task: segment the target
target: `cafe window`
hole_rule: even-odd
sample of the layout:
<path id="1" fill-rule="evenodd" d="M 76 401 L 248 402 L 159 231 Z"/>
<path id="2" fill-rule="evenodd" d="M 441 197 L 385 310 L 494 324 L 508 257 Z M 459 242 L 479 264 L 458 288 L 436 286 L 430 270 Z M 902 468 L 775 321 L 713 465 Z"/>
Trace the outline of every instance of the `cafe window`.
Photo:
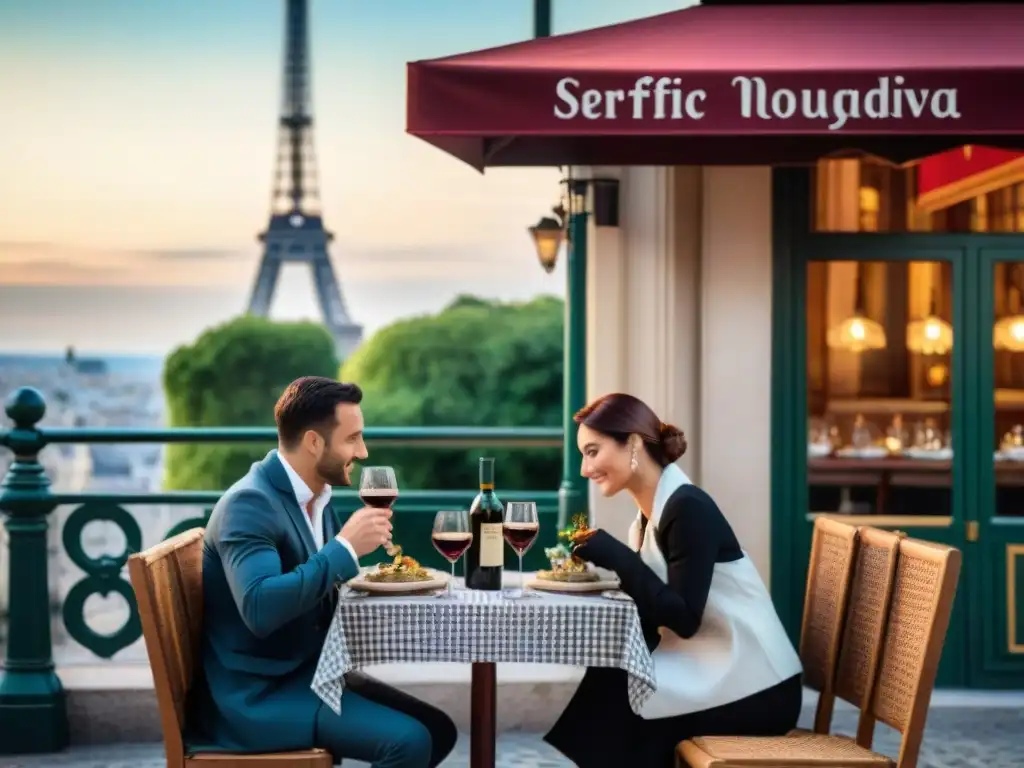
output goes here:
<path id="1" fill-rule="evenodd" d="M 978 221 L 977 220 L 978 231 L 1002 233 L 1024 232 L 1024 184 L 1017 183 L 992 191 L 977 199 Z"/>
<path id="2" fill-rule="evenodd" d="M 923 203 L 919 193 L 919 165 L 895 166 L 882 160 L 866 158 L 820 160 L 812 174 L 812 219 L 814 230 L 821 232 L 866 232 L 889 233 L 912 232 L 959 233 L 984 232 L 1024 232 L 1024 168 L 1015 163 L 1007 164 L 1008 173 L 993 175 L 992 170 L 949 183 L 944 191 L 948 193 L 939 203 Z M 970 168 L 971 147 L 955 151 L 963 153 L 965 167 Z"/>
<path id="3" fill-rule="evenodd" d="M 994 413 L 995 503 L 995 515 L 1003 517 L 1024 517 L 1024 411 L 1024 261 L 1009 260 L 992 263 L 993 355 Z"/>
<path id="4" fill-rule="evenodd" d="M 952 269 L 950 263 L 930 261 L 810 261 L 807 270 L 808 492 L 811 512 L 883 515 L 951 515 L 952 444 L 951 439 Z M 866 194 L 863 201 L 871 203 L 874 196 Z"/>
<path id="5" fill-rule="evenodd" d="M 953 454 L 954 371 L 951 354 L 959 332 L 953 327 L 953 267 L 951 261 L 895 260 L 853 261 L 811 260 L 806 269 L 806 338 L 808 513 L 836 514 L 945 519 L 952 514 L 953 463 L 962 459 Z M 991 325 L 984 324 L 985 338 L 992 344 L 994 425 L 992 450 L 995 474 L 995 515 L 1024 518 L 1024 259 L 992 262 Z M 1006 212 L 990 226 L 1010 226 Z M 977 376 L 977 370 L 961 369 L 969 376 Z"/>

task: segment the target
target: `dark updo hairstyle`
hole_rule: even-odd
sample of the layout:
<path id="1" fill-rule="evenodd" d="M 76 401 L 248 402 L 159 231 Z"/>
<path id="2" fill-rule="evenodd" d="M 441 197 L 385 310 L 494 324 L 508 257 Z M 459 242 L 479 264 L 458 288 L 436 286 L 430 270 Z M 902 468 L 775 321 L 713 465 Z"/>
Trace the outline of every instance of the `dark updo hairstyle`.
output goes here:
<path id="1" fill-rule="evenodd" d="M 687 443 L 683 432 L 675 426 L 663 423 L 649 406 L 636 397 L 621 393 L 612 393 L 600 397 L 578 411 L 574 416 L 575 423 L 584 425 L 625 445 L 630 435 L 636 434 L 642 439 L 645 450 L 659 466 L 664 467 L 678 460 L 686 451 Z"/>

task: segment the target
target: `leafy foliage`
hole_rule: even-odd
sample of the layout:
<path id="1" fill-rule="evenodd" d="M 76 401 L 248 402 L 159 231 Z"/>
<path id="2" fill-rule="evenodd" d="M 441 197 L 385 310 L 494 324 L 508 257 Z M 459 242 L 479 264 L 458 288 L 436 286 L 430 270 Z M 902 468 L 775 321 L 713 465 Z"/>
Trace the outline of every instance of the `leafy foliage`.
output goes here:
<path id="1" fill-rule="evenodd" d="M 340 370 L 340 379 L 357 382 L 364 391 L 363 409 L 367 426 L 432 426 L 529 427 L 561 425 L 563 304 L 559 298 L 543 297 L 524 303 L 500 303 L 462 295 L 437 315 L 404 319 L 382 329 L 361 345 Z M 330 334 L 318 324 L 277 322 L 245 315 L 203 333 L 195 342 L 175 350 L 165 362 L 164 385 L 171 425 L 195 427 L 242 426 L 272 426 L 274 403 L 287 383 L 302 375 L 337 376 L 339 366 Z M 557 489 L 561 474 L 560 448 L 520 449 L 390 448 L 372 449 L 370 462 L 394 465 L 403 488 L 422 490 L 468 490 L 477 486 L 477 456 L 496 457 L 498 489 Z M 165 485 L 170 489 L 218 490 L 230 486 L 272 445 L 237 444 L 233 445 L 170 445 Z"/>
<path id="2" fill-rule="evenodd" d="M 439 314 L 402 320 L 382 329 L 360 347 L 342 367 L 340 378 L 358 383 L 364 390 L 363 410 L 368 426 L 470 426 L 489 427 L 560 426 L 562 389 L 563 302 L 559 299 L 545 296 L 525 303 L 499 303 L 461 295 Z M 371 451 L 370 462 L 395 465 L 401 486 L 413 489 L 472 489 L 477 483 L 477 456 L 487 455 L 496 457 L 498 487 L 510 489 L 557 489 L 561 477 L 560 449 L 470 449 L 382 448 Z"/>
<path id="3" fill-rule="evenodd" d="M 247 315 L 207 330 L 192 343 L 176 349 L 165 361 L 163 383 L 171 427 L 273 426 L 273 407 L 282 390 L 294 379 L 304 375 L 335 376 L 338 365 L 333 340 L 326 328 L 312 322 L 282 323 Z M 237 444 L 221 445 L 183 445 L 169 445 L 165 486 L 170 489 L 219 490 L 229 486 L 243 475 L 254 461 L 259 460 L 272 445 Z"/>

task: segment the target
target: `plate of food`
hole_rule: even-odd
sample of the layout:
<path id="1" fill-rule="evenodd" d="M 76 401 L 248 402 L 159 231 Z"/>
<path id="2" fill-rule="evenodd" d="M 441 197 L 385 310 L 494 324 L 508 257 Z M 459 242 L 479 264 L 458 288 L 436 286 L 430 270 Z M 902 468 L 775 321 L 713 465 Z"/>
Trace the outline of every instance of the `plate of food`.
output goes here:
<path id="1" fill-rule="evenodd" d="M 399 547 L 393 561 L 380 563 L 376 568 L 370 569 L 348 582 L 347 587 L 360 592 L 386 594 L 407 594 L 439 589 L 446 586 L 448 577 L 444 574 L 421 566 L 414 558 L 403 555 Z"/>
<path id="2" fill-rule="evenodd" d="M 585 516 L 579 515 L 574 518 L 572 527 L 559 532 L 558 536 L 569 544 L 560 542 L 557 546 L 544 550 L 551 564 L 550 569 L 538 571 L 535 577 L 527 583 L 527 587 L 539 590 L 564 593 L 599 592 L 618 589 L 619 584 L 617 580 L 604 578 L 588 564 L 571 556 L 570 546 L 583 542 L 594 533 L 594 529 L 590 529 Z"/>

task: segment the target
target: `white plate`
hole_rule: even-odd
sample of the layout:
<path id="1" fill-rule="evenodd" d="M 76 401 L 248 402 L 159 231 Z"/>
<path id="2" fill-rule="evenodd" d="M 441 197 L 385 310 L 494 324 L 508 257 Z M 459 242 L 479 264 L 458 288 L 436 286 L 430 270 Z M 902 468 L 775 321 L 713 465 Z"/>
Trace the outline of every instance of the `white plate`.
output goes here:
<path id="1" fill-rule="evenodd" d="M 821 458 L 829 456 L 832 452 L 832 446 L 828 444 L 812 443 L 808 443 L 808 457 L 813 458 Z"/>
<path id="2" fill-rule="evenodd" d="M 844 448 L 837 451 L 836 455 L 841 458 L 876 459 L 881 459 L 886 457 L 890 454 L 886 448 L 879 446 L 873 446 L 859 449 L 851 447 Z"/>
<path id="3" fill-rule="evenodd" d="M 1008 448 L 1001 449 L 998 453 L 1003 460 L 1018 461 L 1024 460 L 1024 447 L 1013 446 Z"/>
<path id="4" fill-rule="evenodd" d="M 534 578 L 527 582 L 526 586 L 529 588 L 544 591 L 566 593 L 577 593 L 600 592 L 619 589 L 619 581 L 605 580 L 586 582 L 564 582 L 545 580 Z"/>
<path id="5" fill-rule="evenodd" d="M 366 580 L 364 576 L 360 576 L 347 582 L 347 586 L 353 590 L 376 594 L 390 594 L 395 595 L 408 594 L 439 589 L 447 586 L 448 576 L 435 571 L 431 571 L 434 577 L 428 581 L 404 582 L 374 582 Z"/>
<path id="6" fill-rule="evenodd" d="M 917 460 L 950 460 L 953 456 L 953 452 L 951 448 L 946 447 L 936 450 L 929 450 L 917 448 L 912 448 L 906 449 L 903 453 L 906 458 Z"/>

